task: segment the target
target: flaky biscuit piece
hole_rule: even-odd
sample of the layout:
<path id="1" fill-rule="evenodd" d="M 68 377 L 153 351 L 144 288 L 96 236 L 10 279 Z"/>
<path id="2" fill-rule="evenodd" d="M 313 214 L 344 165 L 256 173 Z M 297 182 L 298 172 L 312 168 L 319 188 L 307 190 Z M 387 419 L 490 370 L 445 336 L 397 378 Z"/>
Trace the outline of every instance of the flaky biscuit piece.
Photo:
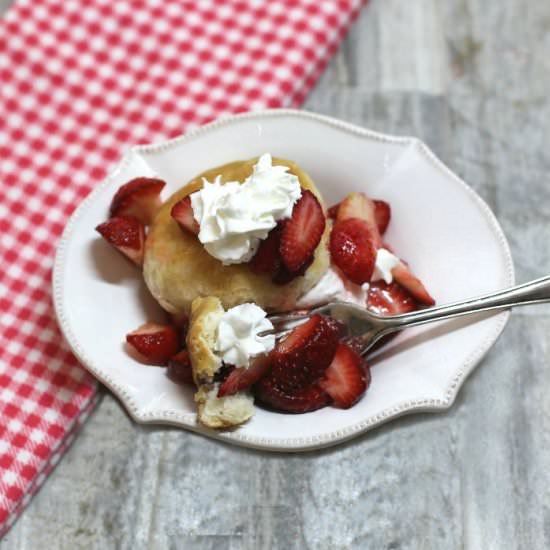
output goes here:
<path id="1" fill-rule="evenodd" d="M 187 349 L 191 359 L 195 384 L 199 387 L 204 384 L 212 383 L 213 376 L 221 366 L 222 360 L 213 351 L 217 336 L 217 330 L 223 314 L 224 309 L 219 299 L 215 297 L 196 298 L 192 304 L 188 331 L 186 339 Z"/>
<path id="2" fill-rule="evenodd" d="M 149 290 L 164 309 L 173 314 L 188 313 L 194 298 L 202 296 L 218 296 L 226 309 L 247 302 L 254 303 L 268 311 L 293 309 L 297 299 L 314 286 L 328 269 L 330 261 L 327 243 L 329 234 L 329 223 L 315 252 L 313 262 L 304 275 L 285 285 L 276 285 L 271 280 L 271 274 L 254 274 L 246 264 L 224 265 L 206 251 L 197 237 L 182 230 L 170 214 L 173 205 L 183 197 L 202 188 L 202 177 L 212 181 L 220 174 L 223 181 L 244 181 L 251 173 L 258 158 L 245 161 L 235 162 L 211 169 L 198 176 L 167 200 L 156 216 L 150 228 L 146 241 L 143 274 Z M 316 196 L 325 211 L 323 200 L 311 178 L 292 161 L 273 158 L 273 164 L 288 166 L 290 172 L 297 176 L 303 189 L 309 189 Z"/>
<path id="3" fill-rule="evenodd" d="M 215 297 L 198 297 L 192 303 L 190 320 L 187 338 L 187 347 L 193 371 L 193 377 L 198 389 L 194 396 L 198 409 L 198 421 L 209 428 L 227 428 L 241 424 L 250 418 L 254 413 L 253 397 L 247 392 L 240 392 L 232 396 L 216 397 L 219 385 L 213 381 L 215 373 L 222 365 L 221 360 L 213 351 L 217 336 L 217 329 L 224 311 L 223 307 L 219 299 Z"/>

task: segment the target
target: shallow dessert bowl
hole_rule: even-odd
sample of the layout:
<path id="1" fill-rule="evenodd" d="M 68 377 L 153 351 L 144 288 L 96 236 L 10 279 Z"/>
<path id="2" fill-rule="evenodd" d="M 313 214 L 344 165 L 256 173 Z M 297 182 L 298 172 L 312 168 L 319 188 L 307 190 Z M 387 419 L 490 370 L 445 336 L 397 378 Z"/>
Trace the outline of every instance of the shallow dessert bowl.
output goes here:
<path id="1" fill-rule="evenodd" d="M 349 411 L 329 407 L 302 415 L 280 414 L 257 407 L 255 417 L 241 427 L 220 433 L 197 424 L 192 388 L 177 385 L 168 379 L 164 369 L 141 364 L 126 350 L 125 335 L 148 320 L 164 321 L 164 314 L 147 290 L 139 271 L 97 235 L 93 228 L 107 218 L 111 198 L 120 185 L 137 176 L 157 175 L 168 183 L 162 194 L 165 199 L 198 173 L 217 165 L 266 153 L 296 161 L 312 176 L 328 205 L 342 199 L 347 192 L 362 191 L 392 204 L 392 220 L 384 239 L 407 261 L 440 305 L 514 285 L 514 273 L 508 244 L 494 215 L 480 197 L 447 167 L 417 138 L 387 136 L 328 117 L 302 111 L 270 110 L 221 119 L 186 135 L 165 142 L 131 148 L 106 180 L 96 187 L 70 218 L 58 247 L 53 276 L 55 310 L 64 336 L 83 365 L 118 397 L 136 422 L 175 425 L 236 444 L 277 451 L 297 451 L 329 446 L 351 438 L 400 415 L 420 411 L 443 411 L 451 406 L 463 382 L 501 334 L 509 313 L 485 314 L 407 330 L 371 358 L 372 383 L 365 397 Z"/>

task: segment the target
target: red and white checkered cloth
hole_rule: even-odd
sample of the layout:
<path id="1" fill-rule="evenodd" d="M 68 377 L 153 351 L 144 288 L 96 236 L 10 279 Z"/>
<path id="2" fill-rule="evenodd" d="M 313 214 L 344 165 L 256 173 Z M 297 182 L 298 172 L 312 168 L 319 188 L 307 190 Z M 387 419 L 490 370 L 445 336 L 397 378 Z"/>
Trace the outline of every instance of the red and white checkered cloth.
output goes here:
<path id="1" fill-rule="evenodd" d="M 86 0 L 17 0 L 0 22 L 0 289 L 0 537 L 6 531 L 49 472 L 96 401 L 95 383 L 77 362 L 60 335 L 52 311 L 50 280 L 55 246 L 69 215 L 95 184 L 99 182 L 128 145 L 166 139 L 222 115 L 258 108 L 300 106 L 365 0 L 158 0 L 138 1 Z"/>

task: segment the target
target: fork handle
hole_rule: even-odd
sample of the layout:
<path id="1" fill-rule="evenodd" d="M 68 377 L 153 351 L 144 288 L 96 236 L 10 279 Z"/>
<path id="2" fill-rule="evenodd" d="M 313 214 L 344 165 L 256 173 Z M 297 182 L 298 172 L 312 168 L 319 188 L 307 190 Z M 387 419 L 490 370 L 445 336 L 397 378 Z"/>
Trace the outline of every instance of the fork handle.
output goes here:
<path id="1" fill-rule="evenodd" d="M 507 309 L 516 306 L 550 302 L 550 275 L 517 286 L 463 301 L 390 317 L 384 323 L 377 339 L 392 332 L 408 327 L 420 325 L 427 323 L 471 314 L 482 311 Z"/>

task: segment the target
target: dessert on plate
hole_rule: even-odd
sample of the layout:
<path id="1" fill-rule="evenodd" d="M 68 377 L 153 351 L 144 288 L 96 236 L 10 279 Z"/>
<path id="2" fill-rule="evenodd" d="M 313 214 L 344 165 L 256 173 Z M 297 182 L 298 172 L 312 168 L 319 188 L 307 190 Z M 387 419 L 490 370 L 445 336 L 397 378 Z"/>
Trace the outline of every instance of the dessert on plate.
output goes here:
<path id="1" fill-rule="evenodd" d="M 165 182 L 157 178 L 135 178 L 121 187 L 113 197 L 108 220 L 97 227 L 97 231 L 131 261 L 143 268 L 143 275 L 150 292 L 167 313 L 170 323 L 146 323 L 126 336 L 126 340 L 148 364 L 167 366 L 168 376 L 181 383 L 195 384 L 198 421 L 211 428 L 229 428 L 243 423 L 253 415 L 255 400 L 269 409 L 285 413 L 302 413 L 328 406 L 349 408 L 360 400 L 370 384 L 370 370 L 366 359 L 344 335 L 343 328 L 336 320 L 316 314 L 279 341 L 263 333 L 272 328 L 267 313 L 304 309 L 335 300 L 351 302 L 384 315 L 402 313 L 435 303 L 423 285 L 382 239 L 391 218 L 391 205 L 361 193 L 351 193 L 327 210 L 317 186 L 302 168 L 292 161 L 272 157 L 267 153 L 258 158 L 226 164 L 200 174 L 162 203 L 161 195 Z"/>
<path id="2" fill-rule="evenodd" d="M 267 310 L 291 309 L 297 299 L 316 284 L 329 267 L 329 257 L 327 245 L 329 230 L 325 223 L 323 198 L 310 177 L 294 163 L 265 155 L 259 159 L 231 163 L 207 171 L 195 178 L 169 198 L 160 209 L 150 228 L 145 245 L 144 276 L 147 286 L 160 304 L 170 313 L 189 313 L 192 300 L 198 296 L 217 296 L 226 308 L 250 301 Z M 317 243 L 312 254 L 308 249 L 306 263 L 296 256 L 291 267 L 296 267 L 293 272 L 283 263 L 277 271 L 271 266 L 261 266 L 261 254 L 251 261 L 255 252 L 263 242 L 260 253 L 274 242 L 273 230 L 279 221 L 289 218 L 293 208 L 301 195 L 304 206 L 304 219 L 310 215 L 308 208 L 317 208 L 310 219 L 309 226 L 315 221 L 316 227 L 307 227 Z M 194 218 L 200 214 L 200 224 Z"/>

